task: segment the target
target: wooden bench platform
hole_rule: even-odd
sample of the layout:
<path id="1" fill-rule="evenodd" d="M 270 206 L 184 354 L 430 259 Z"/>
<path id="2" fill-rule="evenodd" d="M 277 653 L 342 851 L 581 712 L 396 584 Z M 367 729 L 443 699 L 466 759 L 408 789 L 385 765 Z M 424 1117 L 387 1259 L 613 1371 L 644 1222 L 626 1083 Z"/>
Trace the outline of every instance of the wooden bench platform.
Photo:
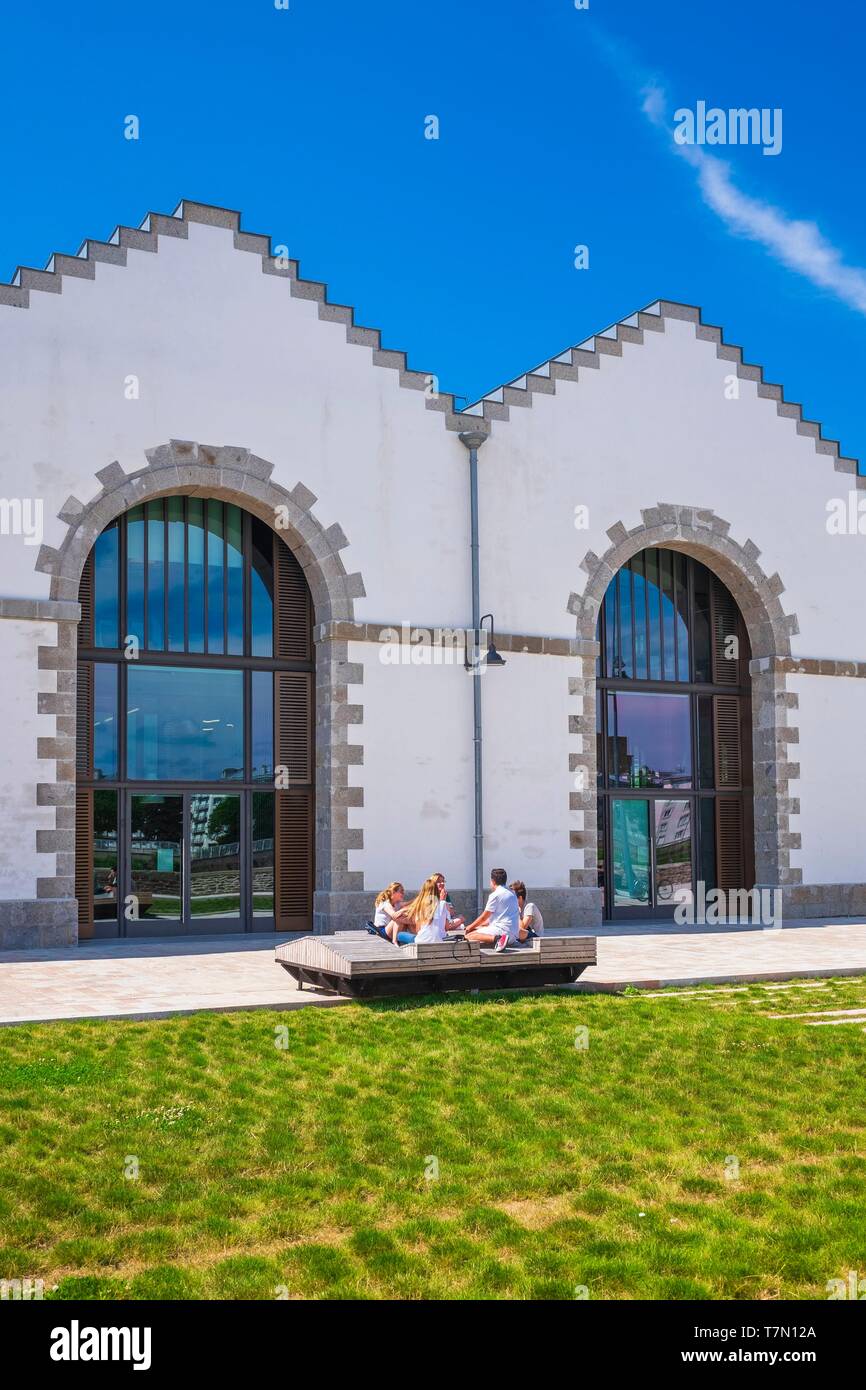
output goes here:
<path id="1" fill-rule="evenodd" d="M 511 947 L 501 953 L 455 936 L 443 943 L 417 944 L 398 947 L 361 929 L 324 936 L 305 936 L 277 947 L 275 960 L 300 983 L 317 986 L 343 995 L 362 998 L 462 990 L 522 988 L 574 982 L 588 965 L 596 964 L 596 939 L 591 936 L 564 936 L 536 938 L 526 945 Z"/>

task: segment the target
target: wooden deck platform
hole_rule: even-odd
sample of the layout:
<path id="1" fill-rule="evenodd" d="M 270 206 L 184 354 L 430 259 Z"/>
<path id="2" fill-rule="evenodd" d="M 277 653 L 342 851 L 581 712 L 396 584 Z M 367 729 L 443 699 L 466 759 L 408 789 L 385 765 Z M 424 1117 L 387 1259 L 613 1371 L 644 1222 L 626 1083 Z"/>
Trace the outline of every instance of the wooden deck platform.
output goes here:
<path id="1" fill-rule="evenodd" d="M 309 984 L 351 997 L 364 998 L 461 990 L 523 988 L 574 982 L 587 966 L 596 964 L 596 940 L 594 936 L 545 937 L 498 952 L 455 936 L 443 943 L 417 944 L 397 947 L 360 929 L 327 936 L 305 936 L 277 947 L 275 960 L 302 985 Z"/>

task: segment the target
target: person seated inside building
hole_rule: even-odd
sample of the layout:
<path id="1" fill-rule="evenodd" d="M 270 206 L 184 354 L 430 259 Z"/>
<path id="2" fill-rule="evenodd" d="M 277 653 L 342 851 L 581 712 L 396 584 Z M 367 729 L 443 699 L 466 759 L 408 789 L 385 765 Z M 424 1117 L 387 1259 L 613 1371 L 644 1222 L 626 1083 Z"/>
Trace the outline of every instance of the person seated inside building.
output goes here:
<path id="1" fill-rule="evenodd" d="M 527 893 L 525 884 L 520 880 L 516 880 L 508 886 L 517 898 L 520 915 L 519 928 L 519 939 L 522 943 L 543 935 L 544 929 L 543 918 L 539 908 L 534 903 L 526 901 Z"/>
<path id="2" fill-rule="evenodd" d="M 482 945 L 493 945 L 496 951 L 501 951 L 510 945 L 519 945 L 520 913 L 516 894 L 506 886 L 507 874 L 503 868 L 493 868 L 490 877 L 490 893 L 484 910 L 477 919 L 466 927 L 465 937 L 467 941 L 476 941 Z"/>

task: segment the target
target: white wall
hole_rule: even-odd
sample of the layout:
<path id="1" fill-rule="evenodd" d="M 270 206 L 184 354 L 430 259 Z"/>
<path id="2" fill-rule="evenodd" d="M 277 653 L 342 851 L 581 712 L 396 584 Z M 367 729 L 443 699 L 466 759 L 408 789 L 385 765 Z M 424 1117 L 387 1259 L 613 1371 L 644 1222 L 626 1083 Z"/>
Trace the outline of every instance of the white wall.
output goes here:
<path id="1" fill-rule="evenodd" d="M 866 727 L 866 680 L 841 677 L 789 676 L 789 688 L 799 695 L 799 708 L 791 717 L 799 725 L 800 744 L 790 746 L 790 757 L 800 763 L 800 780 L 791 784 L 791 794 L 801 798 L 801 815 L 792 819 L 791 829 L 801 833 L 802 849 L 791 853 L 792 866 L 802 866 L 804 883 L 861 883 L 866 881 L 866 822 L 858 805 L 858 793 L 866 784 L 866 741 L 861 734 Z"/>
<path id="2" fill-rule="evenodd" d="M 415 887 L 432 871 L 442 870 L 456 888 L 474 884 L 474 802 L 472 677 L 463 668 L 462 653 L 453 666 L 384 665 L 375 643 L 350 643 L 350 659 L 364 663 L 364 686 L 350 688 L 350 700 L 364 702 L 364 724 L 350 729 L 350 741 L 364 741 L 364 766 L 349 766 L 350 785 L 364 785 L 364 808 L 349 812 L 349 826 L 364 826 L 364 851 L 350 851 L 350 867 L 365 871 L 365 889 L 376 890 L 395 877 Z M 575 702 L 568 695 L 568 677 L 577 673 L 577 661 L 508 652 L 505 667 L 488 669 L 480 678 L 482 695 L 485 871 L 502 862 L 510 875 L 544 887 L 569 887 L 569 869 L 581 865 L 581 852 L 569 849 L 569 831 L 583 829 L 582 813 L 568 809 L 572 781 L 567 753 L 580 742 L 568 734 L 568 718 Z"/>
<path id="3" fill-rule="evenodd" d="M 760 563 L 768 577 L 777 571 L 786 587 L 782 607 L 798 616 L 801 634 L 792 641 L 795 656 L 866 659 L 866 625 L 851 610 L 862 614 L 862 577 L 866 569 L 866 537 L 827 535 L 827 500 L 848 495 L 848 476 L 835 472 L 832 459 L 816 454 L 813 439 L 797 434 L 795 421 L 778 417 L 774 401 L 758 397 L 756 383 L 739 379 L 739 400 L 726 399 L 725 391 L 735 365 L 717 358 L 713 343 L 696 339 L 693 324 L 668 318 L 664 332 L 646 331 L 643 344 L 624 344 L 622 357 L 601 356 L 599 369 L 582 369 L 577 383 L 558 382 L 555 396 L 534 394 L 531 409 L 512 408 L 508 424 L 494 427 L 493 439 L 480 450 L 483 604 L 495 610 L 499 628 L 536 634 L 574 635 L 574 622 L 565 609 L 571 592 L 583 592 L 587 577 L 578 565 L 589 549 L 601 556 L 611 543 L 605 531 L 619 520 L 630 528 L 641 524 L 641 510 L 663 502 L 710 508 L 731 523 L 731 536 L 742 546 L 750 537 L 762 551 Z M 574 530 L 575 506 L 589 507 L 590 530 Z"/>
<path id="4" fill-rule="evenodd" d="M 31 291 L 29 310 L 0 306 L 0 497 L 42 497 L 48 545 L 60 545 L 66 529 L 55 515 L 71 493 L 85 503 L 98 491 L 94 473 L 116 458 L 128 472 L 144 466 L 144 450 L 174 438 L 246 446 L 275 465 L 274 480 L 291 489 L 300 480 L 318 496 L 315 512 L 325 526 L 339 521 L 350 541 L 342 562 L 363 575 L 368 596 L 355 602 L 359 621 L 466 626 L 470 615 L 467 454 L 420 392 L 400 388 L 397 371 L 374 367 L 370 348 L 347 344 L 343 325 L 319 321 L 316 303 L 291 296 L 288 281 L 262 273 L 260 256 L 235 250 L 230 231 L 192 223 L 188 240 L 161 237 L 158 254 L 129 250 L 126 268 L 98 263 L 94 282 L 64 276 L 61 295 Z M 797 656 L 866 659 L 862 598 L 866 538 L 827 535 L 826 501 L 848 491 L 847 479 L 749 381 L 739 380 L 739 400 L 725 399 L 734 364 L 720 360 L 689 323 L 667 320 L 665 327 L 548 396 L 536 394 L 530 409 L 515 408 L 480 451 L 482 611 L 493 610 L 499 632 L 574 636 L 567 598 L 587 582 L 578 564 L 588 549 L 603 554 L 613 522 L 638 525 L 641 509 L 663 501 L 707 507 L 729 520 L 734 540 L 758 544 L 765 573 L 782 575 L 784 610 L 798 614 Z M 369 644 L 353 643 L 351 659 L 365 663 L 365 685 L 351 697 L 364 704 L 364 766 L 350 769 L 350 780 L 365 787 L 365 806 L 350 813 L 350 825 L 364 827 L 365 849 L 348 855 L 372 890 L 396 875 L 413 884 L 439 866 L 458 888 L 473 882 L 471 678 L 461 669 L 384 668 Z M 568 659 L 515 654 L 484 678 L 486 853 L 538 886 L 565 886 L 583 854 L 569 850 L 569 830 L 581 828 L 568 808 L 568 754 L 579 746 L 568 734 Z M 52 812 L 35 808 L 35 785 L 53 770 L 36 762 L 37 627 L 0 621 L 0 713 L 5 731 L 2 816 L 9 853 L 0 892 L 28 898 L 53 858 L 34 854 L 34 824 L 53 824 Z M 834 796 L 828 742 L 842 728 L 850 745 L 866 682 L 822 680 L 807 687 L 800 717 L 805 880 L 863 878 L 862 841 L 848 799 Z M 34 573 L 36 548 L 0 537 L 0 596 L 48 596 L 49 577 Z M 589 506 L 590 530 L 574 530 L 574 508 Z M 126 377 L 139 378 L 140 400 L 125 399 Z"/>
<path id="5" fill-rule="evenodd" d="M 426 410 L 424 394 L 399 387 L 398 372 L 373 366 L 371 348 L 348 344 L 344 325 L 319 320 L 316 303 L 290 296 L 289 281 L 262 273 L 260 256 L 235 250 L 231 231 L 192 223 L 188 241 L 162 237 L 157 254 L 129 250 L 127 267 L 97 263 L 95 281 L 64 277 L 61 295 L 31 291 L 29 310 L 0 307 L 0 496 L 18 497 L 26 486 L 44 498 L 47 544 L 60 544 L 66 529 L 55 517 L 70 493 L 87 502 L 99 488 L 93 474 L 116 458 L 128 472 L 145 466 L 144 450 L 175 438 L 246 447 L 275 465 L 274 480 L 291 489 L 299 479 L 320 498 L 315 512 L 325 526 L 339 520 L 351 544 L 341 555 L 348 571 L 362 571 L 369 595 L 356 606 L 359 619 L 392 618 L 395 608 L 419 622 L 463 623 L 466 619 L 469 577 L 465 451 L 456 440 L 448 447 L 441 415 Z M 0 594 L 47 596 L 48 578 L 34 573 L 35 548 L 22 557 L 20 547 L 0 546 Z M 139 377 L 140 400 L 125 400 L 125 379 Z M 424 538 L 436 538 L 436 565 L 420 553 Z"/>
<path id="6" fill-rule="evenodd" d="M 508 652 L 505 667 L 488 669 L 481 679 L 482 689 L 485 820 L 485 872 L 495 863 L 505 867 L 510 879 L 522 878 L 528 886 L 569 887 L 569 869 L 582 867 L 582 851 L 569 849 L 569 831 L 583 829 L 583 813 L 568 809 L 573 779 L 568 766 L 568 752 L 580 749 L 579 738 L 568 735 L 568 716 L 577 709 L 568 692 L 568 677 L 580 674 L 577 660 Z"/>
<path id="7" fill-rule="evenodd" d="M 375 643 L 349 643 L 349 661 L 364 663 L 363 687 L 349 687 L 350 700 L 364 703 L 364 724 L 350 730 L 350 742 L 364 741 L 364 765 L 349 767 L 349 785 L 364 785 L 364 808 L 349 812 L 349 825 L 364 827 L 364 850 L 349 852 L 349 869 L 364 870 L 365 888 L 376 892 L 395 878 L 414 889 L 432 872 L 443 871 L 456 889 L 474 884 L 474 814 L 472 678 L 464 669 L 462 653 L 454 665 L 384 665 L 381 650 Z"/>

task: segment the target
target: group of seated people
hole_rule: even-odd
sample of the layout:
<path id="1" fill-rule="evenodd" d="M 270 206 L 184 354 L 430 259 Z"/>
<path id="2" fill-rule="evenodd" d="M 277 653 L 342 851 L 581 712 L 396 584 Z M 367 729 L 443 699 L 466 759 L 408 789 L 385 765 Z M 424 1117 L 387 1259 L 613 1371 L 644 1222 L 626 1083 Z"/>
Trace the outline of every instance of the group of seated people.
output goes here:
<path id="1" fill-rule="evenodd" d="M 395 880 L 377 896 L 371 930 L 396 945 L 447 941 L 449 934 L 460 934 L 466 940 L 493 947 L 497 952 L 522 944 L 543 933 L 543 919 L 537 905 L 526 901 L 526 885 L 519 879 L 506 886 L 507 875 L 504 869 L 494 868 L 490 876 L 490 893 L 484 911 L 473 921 L 467 924 L 465 918 L 455 915 L 447 891 L 445 876 L 441 873 L 430 874 L 414 898 L 406 903 L 404 886 Z"/>

